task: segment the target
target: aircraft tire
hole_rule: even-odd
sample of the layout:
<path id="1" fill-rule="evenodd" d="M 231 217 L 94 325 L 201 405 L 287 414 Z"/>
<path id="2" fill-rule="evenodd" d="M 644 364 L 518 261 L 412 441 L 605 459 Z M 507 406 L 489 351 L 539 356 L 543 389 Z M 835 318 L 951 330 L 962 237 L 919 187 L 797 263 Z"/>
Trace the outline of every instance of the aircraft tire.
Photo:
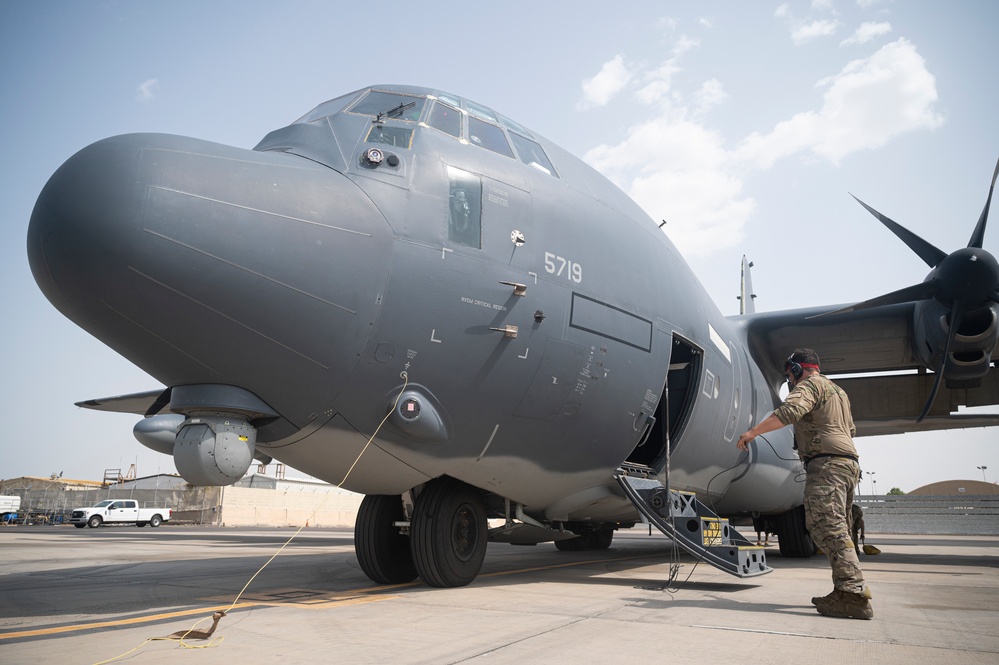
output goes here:
<path id="1" fill-rule="evenodd" d="M 815 552 L 815 545 L 805 525 L 805 511 L 804 506 L 798 506 L 790 510 L 775 516 L 774 521 L 781 556 L 792 558 L 807 558 L 813 556 Z"/>
<path id="2" fill-rule="evenodd" d="M 418 576 L 413 561 L 410 544 L 410 537 L 402 534 L 394 522 L 406 520 L 400 495 L 366 495 L 362 500 L 355 523 L 355 550 L 361 570 L 373 581 L 382 584 L 397 584 L 410 582 Z"/>
<path id="3" fill-rule="evenodd" d="M 614 530 L 610 529 L 600 529 L 592 532 L 589 550 L 604 550 L 609 548 L 613 540 Z"/>
<path id="4" fill-rule="evenodd" d="M 480 493 L 470 486 L 449 478 L 440 478 L 428 483 L 417 498 L 411 523 L 411 542 L 414 564 L 421 579 L 430 586 L 450 588 L 464 586 L 473 581 L 481 570 L 488 539 L 486 513 Z"/>
<path id="5" fill-rule="evenodd" d="M 594 551 L 603 550 L 609 548 L 612 542 L 614 533 L 613 529 L 593 528 L 587 528 L 569 526 L 569 530 L 579 534 L 577 538 L 555 541 L 555 547 L 561 551 Z"/>
<path id="6" fill-rule="evenodd" d="M 584 532 L 579 534 L 576 538 L 555 541 L 556 548 L 560 551 L 585 551 L 590 549 L 590 537 L 593 532 Z"/>

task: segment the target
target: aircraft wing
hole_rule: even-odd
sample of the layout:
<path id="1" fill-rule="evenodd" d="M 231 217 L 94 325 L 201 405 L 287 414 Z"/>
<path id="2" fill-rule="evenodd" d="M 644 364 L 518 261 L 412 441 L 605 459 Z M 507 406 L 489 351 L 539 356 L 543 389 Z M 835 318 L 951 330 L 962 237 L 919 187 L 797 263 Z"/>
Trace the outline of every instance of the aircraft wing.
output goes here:
<path id="1" fill-rule="evenodd" d="M 825 307 L 756 314 L 730 318 L 736 325 L 744 327 L 750 352 L 776 386 L 780 382 L 783 363 L 796 347 L 812 347 L 819 353 L 823 373 L 835 379 L 849 394 L 858 436 L 999 425 L 999 414 L 957 414 L 958 407 L 999 405 L 999 372 L 993 370 L 986 375 L 979 387 L 952 389 L 942 387 L 927 417 L 918 424 L 916 420 L 932 388 L 935 375 L 926 373 L 913 351 L 913 302 L 824 316 L 840 307 Z"/>

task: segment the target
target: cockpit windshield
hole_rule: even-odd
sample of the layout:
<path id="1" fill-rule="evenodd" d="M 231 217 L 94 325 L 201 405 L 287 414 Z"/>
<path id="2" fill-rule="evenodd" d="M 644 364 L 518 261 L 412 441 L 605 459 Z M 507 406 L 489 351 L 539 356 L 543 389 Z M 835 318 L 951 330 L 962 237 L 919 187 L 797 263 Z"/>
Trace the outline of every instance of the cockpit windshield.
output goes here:
<path id="1" fill-rule="evenodd" d="M 422 130 L 412 125 L 402 125 L 397 122 L 418 123 L 420 127 L 430 128 L 467 143 L 521 162 L 553 177 L 559 177 L 558 173 L 539 142 L 527 128 L 487 107 L 448 93 L 407 87 L 404 91 L 394 91 L 370 89 L 353 93 L 321 104 L 296 122 L 307 123 L 342 112 L 373 117 L 372 126 L 367 130 L 363 140 L 368 143 L 378 143 L 411 150 L 415 136 Z"/>
<path id="2" fill-rule="evenodd" d="M 419 121 L 427 98 L 372 90 L 365 96 L 349 108 L 347 112 L 375 116 L 377 120 L 394 119 L 414 122 Z"/>

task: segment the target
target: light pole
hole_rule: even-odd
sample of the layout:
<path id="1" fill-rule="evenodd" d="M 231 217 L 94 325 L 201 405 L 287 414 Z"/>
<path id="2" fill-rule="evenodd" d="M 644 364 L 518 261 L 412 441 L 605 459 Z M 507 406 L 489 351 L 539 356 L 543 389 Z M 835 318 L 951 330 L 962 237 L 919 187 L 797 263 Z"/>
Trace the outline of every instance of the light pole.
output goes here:
<path id="1" fill-rule="evenodd" d="M 877 496 L 876 485 L 876 479 L 872 480 L 872 481 L 874 488 L 874 496 Z"/>
<path id="2" fill-rule="evenodd" d="M 870 471 L 867 473 L 871 480 L 872 486 L 872 495 L 876 494 L 876 482 L 873 477 L 874 476 L 876 472 Z"/>
<path id="3" fill-rule="evenodd" d="M 977 469 L 981 470 L 983 475 L 983 482 L 987 482 L 986 477 L 985 471 L 986 471 L 988 467 L 984 465 L 982 466 L 978 466 Z"/>

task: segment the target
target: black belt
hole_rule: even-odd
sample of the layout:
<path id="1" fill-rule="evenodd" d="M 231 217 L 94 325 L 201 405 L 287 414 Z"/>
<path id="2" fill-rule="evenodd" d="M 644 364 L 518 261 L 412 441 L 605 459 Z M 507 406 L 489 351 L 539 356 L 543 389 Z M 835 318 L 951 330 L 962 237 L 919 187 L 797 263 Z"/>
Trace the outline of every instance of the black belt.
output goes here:
<path id="1" fill-rule="evenodd" d="M 859 463 L 859 458 L 855 456 L 850 455 L 836 454 L 822 453 L 809 457 L 805 458 L 804 463 L 806 467 L 810 462 L 820 458 L 840 458 L 849 459 Z"/>

